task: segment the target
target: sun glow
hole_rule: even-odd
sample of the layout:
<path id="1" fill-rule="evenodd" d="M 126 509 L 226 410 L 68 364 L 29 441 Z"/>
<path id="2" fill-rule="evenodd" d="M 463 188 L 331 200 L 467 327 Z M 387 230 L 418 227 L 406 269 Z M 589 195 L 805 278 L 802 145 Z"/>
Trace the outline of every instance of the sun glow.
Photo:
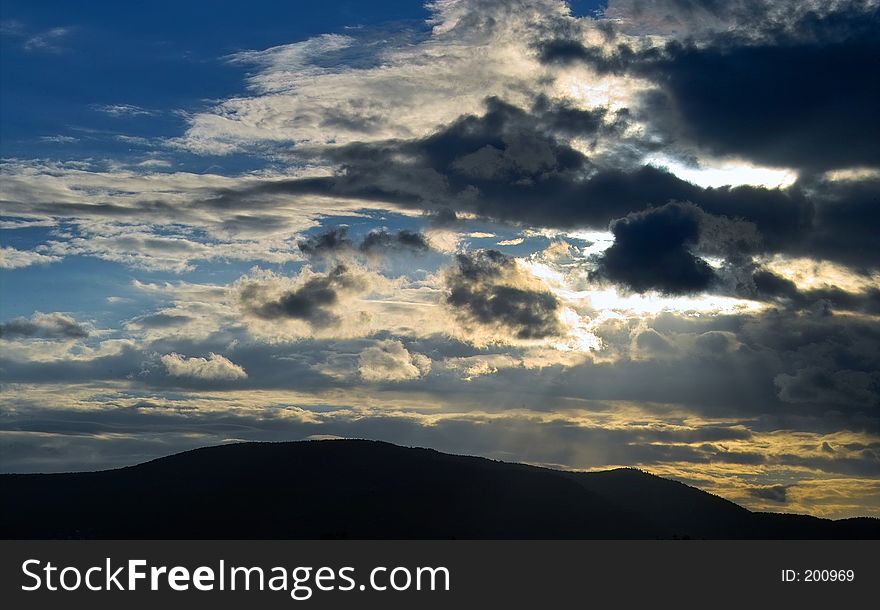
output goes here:
<path id="1" fill-rule="evenodd" d="M 828 261 L 805 258 L 789 258 L 777 255 L 765 263 L 766 267 L 775 274 L 793 282 L 799 290 L 808 290 L 833 287 L 852 293 L 860 293 L 880 285 L 880 273 L 875 271 L 869 274 L 859 274 L 841 265 Z"/>
<path id="2" fill-rule="evenodd" d="M 575 351 L 584 352 L 597 351 L 603 348 L 603 341 L 591 331 L 596 321 L 581 316 L 573 309 L 569 307 L 563 307 L 560 313 L 560 320 L 567 329 L 568 333 L 564 341 L 554 344 L 553 348 L 563 351 Z"/>
<path id="3" fill-rule="evenodd" d="M 552 264 L 520 258 L 515 261 L 560 300 L 562 306 L 559 313 L 559 319 L 566 332 L 564 340 L 551 344 L 556 350 L 588 352 L 603 350 L 604 345 L 600 337 L 594 333 L 598 325 L 610 319 L 624 319 L 636 317 L 651 317 L 667 312 L 693 316 L 706 316 L 753 313 L 766 309 L 767 304 L 747 299 L 709 294 L 681 295 L 668 295 L 654 291 L 643 293 L 631 293 L 613 286 L 583 290 L 573 289 L 571 276 L 555 268 Z"/>
<path id="4" fill-rule="evenodd" d="M 669 171 L 678 177 L 705 188 L 716 188 L 724 186 L 740 186 L 745 185 L 772 188 L 784 188 L 789 186 L 797 180 L 797 173 L 792 170 L 757 166 L 741 161 L 728 161 L 715 164 L 703 162 L 697 167 L 690 166 L 661 155 L 654 155 L 646 159 L 647 163 Z"/>
<path id="5" fill-rule="evenodd" d="M 711 315 L 754 312 L 767 308 L 764 304 L 751 300 L 708 294 L 681 296 L 671 296 L 653 292 L 642 294 L 625 294 L 615 288 L 608 288 L 577 293 L 579 297 L 588 301 L 593 308 L 601 312 L 606 310 L 633 314 L 654 315 L 664 312 L 674 312 L 698 315 Z"/>

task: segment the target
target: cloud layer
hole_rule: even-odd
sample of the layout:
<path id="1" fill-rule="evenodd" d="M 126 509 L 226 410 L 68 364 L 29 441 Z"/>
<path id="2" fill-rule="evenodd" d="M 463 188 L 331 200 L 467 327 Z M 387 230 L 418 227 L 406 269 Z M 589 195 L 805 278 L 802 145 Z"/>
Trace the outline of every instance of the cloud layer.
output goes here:
<path id="1" fill-rule="evenodd" d="M 698 485 L 754 508 L 843 516 L 880 513 L 880 257 L 876 246 L 880 189 L 877 65 L 880 61 L 878 4 L 868 0 L 611 1 L 603 12 L 577 17 L 558 0 L 460 0 L 429 3 L 426 22 L 365 26 L 256 49 L 228 49 L 217 61 L 232 75 L 245 71 L 239 90 L 180 109 L 138 100 L 94 99 L 75 111 L 106 121 L 104 130 L 33 134 L 34 155 L 3 159 L 0 354 L 3 388 L 0 428 L 4 471 L 51 471 L 118 466 L 209 443 L 334 435 L 363 437 L 570 468 L 636 466 Z M 20 53 L 41 54 L 75 41 L 72 29 L 39 31 L 21 24 L 6 32 Z"/>

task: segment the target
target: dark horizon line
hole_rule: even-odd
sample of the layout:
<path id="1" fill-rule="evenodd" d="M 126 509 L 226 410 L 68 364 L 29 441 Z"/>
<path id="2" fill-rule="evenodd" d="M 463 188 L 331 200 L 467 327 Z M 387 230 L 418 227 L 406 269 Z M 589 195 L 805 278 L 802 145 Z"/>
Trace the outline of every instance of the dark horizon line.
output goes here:
<path id="1" fill-rule="evenodd" d="M 880 521 L 880 517 L 861 515 L 837 518 L 822 517 L 814 514 L 786 511 L 773 511 L 753 510 L 723 496 L 674 478 L 660 475 L 638 466 L 620 466 L 603 469 L 580 469 L 549 466 L 545 464 L 520 461 L 511 461 L 489 457 L 484 455 L 443 451 L 431 447 L 416 445 L 406 445 L 383 440 L 361 437 L 334 437 L 332 438 L 304 438 L 292 440 L 242 440 L 201 446 L 176 452 L 128 465 L 92 470 L 45 472 L 0 472 L 0 479 L 7 477 L 40 477 L 106 473 L 123 471 L 213 449 L 235 446 L 282 445 L 291 445 L 330 442 L 382 445 L 402 449 L 427 451 L 446 456 L 478 460 L 563 474 L 598 474 L 631 471 L 666 481 L 670 481 L 734 505 L 753 514 L 774 515 L 788 515 L 796 517 L 807 517 L 835 523 L 853 520 L 873 520 Z"/>

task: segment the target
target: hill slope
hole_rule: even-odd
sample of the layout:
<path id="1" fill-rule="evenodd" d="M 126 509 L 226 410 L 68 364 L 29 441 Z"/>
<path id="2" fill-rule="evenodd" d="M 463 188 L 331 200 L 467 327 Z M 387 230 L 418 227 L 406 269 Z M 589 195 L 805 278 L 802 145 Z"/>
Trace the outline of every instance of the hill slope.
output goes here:
<path id="1" fill-rule="evenodd" d="M 245 443 L 199 449 L 121 469 L 89 473 L 26 475 L 0 475 L 0 535 L 4 538 L 239 538 L 251 539 L 342 538 L 416 539 L 480 538 L 493 539 L 555 538 L 584 539 L 609 538 L 880 538 L 880 519 L 829 521 L 811 517 L 754 513 L 703 491 L 634 470 L 618 470 L 595 473 L 571 473 L 397 446 L 381 442 L 348 440 L 277 443 Z"/>

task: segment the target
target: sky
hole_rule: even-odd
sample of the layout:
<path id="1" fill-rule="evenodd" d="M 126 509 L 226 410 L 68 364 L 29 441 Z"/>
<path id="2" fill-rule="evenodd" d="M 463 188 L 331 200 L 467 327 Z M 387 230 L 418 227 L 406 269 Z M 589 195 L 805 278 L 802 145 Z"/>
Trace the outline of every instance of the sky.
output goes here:
<path id="1" fill-rule="evenodd" d="M 688 483 L 757 510 L 829 516 L 880 515 L 880 140 L 880 19 L 877 0 L 630 0 L 566 3 L 555 0 L 440 0 L 433 2 L 212 1 L 133 3 L 4 0 L 0 22 L 0 248 L 0 471 L 57 472 L 120 467 L 187 449 L 230 442 L 355 437 L 569 469 L 597 470 L 629 465 Z"/>

